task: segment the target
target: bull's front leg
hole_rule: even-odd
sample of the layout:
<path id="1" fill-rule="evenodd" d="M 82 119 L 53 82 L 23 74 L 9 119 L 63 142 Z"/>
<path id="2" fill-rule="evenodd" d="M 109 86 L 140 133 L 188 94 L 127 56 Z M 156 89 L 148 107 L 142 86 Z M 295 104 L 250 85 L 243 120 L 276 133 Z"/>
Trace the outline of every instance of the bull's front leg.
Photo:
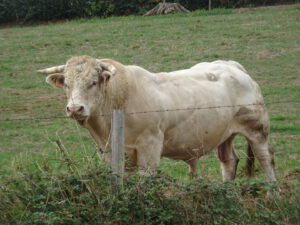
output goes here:
<path id="1" fill-rule="evenodd" d="M 163 139 L 164 135 L 163 134 L 160 130 L 156 131 L 147 130 L 142 133 L 142 134 L 138 136 L 136 143 L 137 160 L 137 164 L 139 172 L 139 174 L 144 175 L 150 175 L 154 173 L 156 169 L 159 165 L 160 160 L 163 146 Z"/>

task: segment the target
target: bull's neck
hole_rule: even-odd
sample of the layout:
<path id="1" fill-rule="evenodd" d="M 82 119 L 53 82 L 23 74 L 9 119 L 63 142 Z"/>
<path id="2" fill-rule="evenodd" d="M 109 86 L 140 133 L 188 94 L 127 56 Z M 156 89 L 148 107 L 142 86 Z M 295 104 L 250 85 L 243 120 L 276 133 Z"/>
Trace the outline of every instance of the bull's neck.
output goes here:
<path id="1" fill-rule="evenodd" d="M 99 103 L 97 109 L 97 111 L 92 114 L 85 125 L 85 126 L 89 131 L 91 135 L 96 142 L 98 146 L 102 148 L 106 148 L 109 144 L 110 135 L 111 131 L 111 123 L 112 111 L 115 109 L 125 109 L 125 104 L 127 100 L 128 96 L 128 85 L 127 80 L 124 74 L 119 74 L 113 79 L 109 85 L 103 88 L 100 94 L 99 99 Z"/>
<path id="2" fill-rule="evenodd" d="M 101 104 L 100 109 L 103 113 L 110 113 L 115 109 L 125 109 L 125 104 L 127 100 L 128 96 L 128 79 L 125 74 L 117 74 L 115 78 L 108 84 L 108 86 L 103 89 L 102 96 L 103 100 Z"/>
<path id="3" fill-rule="evenodd" d="M 99 112 L 99 114 L 92 116 L 89 117 L 84 127 L 88 129 L 91 135 L 97 144 L 97 145 L 103 149 L 107 147 L 108 147 L 110 135 L 111 125 L 111 119 L 109 115 L 104 115 Z"/>

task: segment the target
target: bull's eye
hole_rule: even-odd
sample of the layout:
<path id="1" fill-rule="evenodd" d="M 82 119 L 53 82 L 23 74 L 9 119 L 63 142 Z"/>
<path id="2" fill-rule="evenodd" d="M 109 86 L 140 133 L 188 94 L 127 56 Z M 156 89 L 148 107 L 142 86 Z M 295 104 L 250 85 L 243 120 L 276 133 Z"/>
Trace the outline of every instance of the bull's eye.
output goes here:
<path id="1" fill-rule="evenodd" d="M 93 81 L 88 87 L 88 89 L 89 89 L 97 85 L 97 81 Z"/>
<path id="2" fill-rule="evenodd" d="M 69 89 L 69 86 L 66 84 L 64 84 L 64 88 L 67 89 Z"/>

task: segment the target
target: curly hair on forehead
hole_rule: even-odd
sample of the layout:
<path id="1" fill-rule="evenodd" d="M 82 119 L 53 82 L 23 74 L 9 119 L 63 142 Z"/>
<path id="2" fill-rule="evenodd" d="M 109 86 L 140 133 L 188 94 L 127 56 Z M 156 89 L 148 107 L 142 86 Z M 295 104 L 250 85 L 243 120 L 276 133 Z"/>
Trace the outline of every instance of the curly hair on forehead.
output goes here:
<path id="1" fill-rule="evenodd" d="M 67 61 L 66 66 L 66 71 L 70 71 L 73 73 L 77 74 L 90 69 L 88 68 L 93 68 L 100 72 L 102 71 L 100 67 L 99 69 L 97 65 L 97 60 L 89 56 L 75 56 L 77 57 L 72 57 L 71 59 Z"/>

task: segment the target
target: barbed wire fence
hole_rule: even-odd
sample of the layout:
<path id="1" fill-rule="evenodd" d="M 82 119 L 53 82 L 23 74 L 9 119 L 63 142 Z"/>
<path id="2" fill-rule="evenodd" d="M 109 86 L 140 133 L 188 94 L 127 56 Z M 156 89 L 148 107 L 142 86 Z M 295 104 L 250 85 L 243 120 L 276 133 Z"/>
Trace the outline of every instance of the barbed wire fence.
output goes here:
<path id="1" fill-rule="evenodd" d="M 174 108 L 159 109 L 155 109 L 146 111 L 113 111 L 109 113 L 97 115 L 100 117 L 111 117 L 112 119 L 111 139 L 112 151 L 112 169 L 114 177 L 113 182 L 116 187 L 123 183 L 124 170 L 125 160 L 125 146 L 124 148 L 125 142 L 124 133 L 125 123 L 124 116 L 137 115 L 149 114 L 158 113 L 163 113 L 183 111 L 196 111 L 203 110 L 224 109 L 242 107 L 261 106 L 263 107 L 272 105 L 276 105 L 289 104 L 294 103 L 293 108 L 297 109 L 300 108 L 299 101 L 293 100 L 283 100 L 279 101 L 271 101 L 263 103 L 244 104 L 230 105 L 207 106 Z M 1 114 L 6 114 L 12 112 L 20 112 L 29 110 L 25 107 L 13 108 L 6 108 L 0 107 L 0 124 L 2 123 L 22 121 L 39 121 L 46 120 L 67 119 L 71 119 L 70 117 L 58 115 L 41 117 L 25 117 L 21 118 L 11 117 L 6 116 L 5 118 L 1 118 Z M 64 113 L 64 108 L 50 108 L 50 112 L 59 112 Z M 118 116 L 114 117 L 113 114 Z M 30 111 L 34 111 L 32 108 Z"/>

